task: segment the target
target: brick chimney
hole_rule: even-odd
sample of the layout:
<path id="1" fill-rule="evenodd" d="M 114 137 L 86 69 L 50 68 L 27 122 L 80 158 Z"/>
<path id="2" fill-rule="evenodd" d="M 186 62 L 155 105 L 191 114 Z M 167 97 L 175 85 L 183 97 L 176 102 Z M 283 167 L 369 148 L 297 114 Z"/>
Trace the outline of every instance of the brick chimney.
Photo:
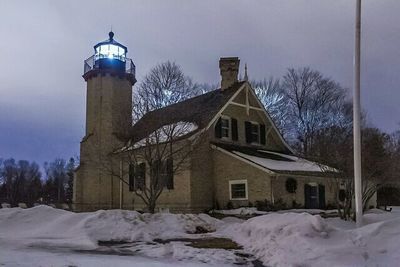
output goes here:
<path id="1" fill-rule="evenodd" d="M 235 83 L 238 82 L 238 78 L 239 66 L 240 61 L 238 57 L 227 57 L 223 58 L 220 58 L 219 63 L 220 72 L 221 76 L 221 90 L 224 90 L 228 88 Z"/>

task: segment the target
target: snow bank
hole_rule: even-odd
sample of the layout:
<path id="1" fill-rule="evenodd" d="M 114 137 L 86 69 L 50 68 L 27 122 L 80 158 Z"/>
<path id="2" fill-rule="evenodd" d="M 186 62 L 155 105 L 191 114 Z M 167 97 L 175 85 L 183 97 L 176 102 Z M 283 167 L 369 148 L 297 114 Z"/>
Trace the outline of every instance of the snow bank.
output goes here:
<path id="1" fill-rule="evenodd" d="M 323 213 L 329 214 L 338 212 L 336 211 L 338 210 L 332 210 L 310 209 L 293 209 L 274 211 L 260 211 L 255 207 L 243 207 L 239 208 L 226 210 L 213 210 L 209 213 L 228 215 L 246 216 L 257 215 L 262 215 L 274 213 L 307 213 L 317 215 Z"/>
<path id="2" fill-rule="evenodd" d="M 220 264 L 234 261 L 235 255 L 232 251 L 190 248 L 179 242 L 163 244 L 155 243 L 147 244 L 146 241 L 151 241 L 157 238 L 163 239 L 187 237 L 194 238 L 204 236 L 188 234 L 195 232 L 197 226 L 216 232 L 205 236 L 229 237 L 244 247 L 245 252 L 253 254 L 263 262 L 265 266 L 397 266 L 400 261 L 400 210 L 391 213 L 374 210 L 364 216 L 367 225 L 357 229 L 351 229 L 349 222 L 344 227 L 336 226 L 331 219 L 326 219 L 306 213 L 270 213 L 245 221 L 235 218 L 227 218 L 221 221 L 204 214 L 192 215 L 162 213 L 158 214 L 143 214 L 133 211 L 118 210 L 100 211 L 88 213 L 75 213 L 44 206 L 39 206 L 29 209 L 14 208 L 8 209 L 0 209 L 0 250 L 9 247 L 15 252 L 27 246 L 40 247 L 64 247 L 74 249 L 96 249 L 98 241 L 140 241 L 136 249 L 140 249 L 146 257 L 171 258 L 178 260 L 197 260 L 201 262 Z"/>
<path id="3" fill-rule="evenodd" d="M 399 245 L 400 235 L 400 218 L 371 224 L 355 230 L 347 230 L 335 228 L 329 224 L 323 218 L 304 213 L 300 214 L 292 213 L 285 214 L 270 214 L 253 218 L 241 224 L 232 225 L 225 230 L 225 235 L 230 235 L 232 239 L 244 246 L 245 250 L 252 253 L 268 266 L 396 266 L 400 258 L 400 249 Z"/>
<path id="4" fill-rule="evenodd" d="M 227 215 L 237 215 L 241 216 L 252 215 L 257 215 L 266 214 L 269 212 L 262 211 L 258 211 L 257 208 L 253 207 L 241 207 L 241 208 L 226 210 L 212 210 L 210 213 L 222 214 Z"/>
<path id="5" fill-rule="evenodd" d="M 222 222 L 204 214 L 196 215 L 172 214 L 141 214 L 135 211 L 117 210 L 100 211 L 88 213 L 75 213 L 63 210 L 56 209 L 46 206 L 38 206 L 33 208 L 27 209 L 14 208 L 0 210 L 0 238 L 10 240 L 23 240 L 25 245 L 42 246 L 72 247 L 75 249 L 92 249 L 97 247 L 97 241 L 121 240 L 126 241 L 151 241 L 156 238 L 167 238 L 186 237 L 188 233 L 195 232 L 197 225 L 210 231 L 215 231 L 217 224 Z"/>

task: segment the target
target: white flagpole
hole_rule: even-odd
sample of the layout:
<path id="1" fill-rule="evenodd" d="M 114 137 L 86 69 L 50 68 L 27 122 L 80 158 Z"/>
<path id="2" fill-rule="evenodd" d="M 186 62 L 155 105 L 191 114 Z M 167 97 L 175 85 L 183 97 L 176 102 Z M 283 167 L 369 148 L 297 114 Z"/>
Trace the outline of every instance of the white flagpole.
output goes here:
<path id="1" fill-rule="evenodd" d="M 360 227 L 362 224 L 362 192 L 361 169 L 361 138 L 360 119 L 361 115 L 360 92 L 360 57 L 361 35 L 361 0 L 356 0 L 356 9 L 355 32 L 355 43 L 354 66 L 354 85 L 353 108 L 353 127 L 354 149 L 354 177 L 355 199 L 356 221 L 357 227 Z"/>

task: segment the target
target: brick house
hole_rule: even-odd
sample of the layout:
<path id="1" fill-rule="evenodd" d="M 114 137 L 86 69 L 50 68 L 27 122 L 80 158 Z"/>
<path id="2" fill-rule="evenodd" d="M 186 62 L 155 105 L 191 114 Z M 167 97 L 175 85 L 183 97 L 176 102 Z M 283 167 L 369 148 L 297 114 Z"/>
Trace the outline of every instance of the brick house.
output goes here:
<path id="1" fill-rule="evenodd" d="M 87 82 L 87 99 L 86 134 L 81 143 L 81 163 L 76 172 L 74 183 L 74 206 L 77 211 L 118 208 L 142 210 L 145 206 L 143 201 L 130 191 L 133 185 L 127 185 L 112 177 L 90 159 L 118 151 L 128 143 L 132 145 L 164 125 L 179 122 L 187 122 L 195 124 L 197 129 L 182 137 L 181 141 L 189 144 L 196 133 L 202 132 L 204 136 L 198 149 L 191 154 L 184 170 L 170 177 L 169 186 L 161 193 L 156 207 L 181 212 L 198 212 L 217 207 L 226 207 L 229 203 L 235 207 L 244 206 L 265 200 L 273 203 L 279 200 L 291 207 L 293 201 L 307 208 L 323 208 L 334 201 L 336 194 L 333 185 L 334 181 L 331 174 L 324 172 L 318 164 L 296 156 L 279 132 L 264 107 L 255 94 L 249 82 L 238 80 L 239 58 L 221 58 L 219 62 L 221 78 L 221 88 L 163 108 L 149 112 L 131 127 L 132 87 L 136 81 L 134 74 L 126 65 L 126 48 L 115 41 L 110 32 L 110 39 L 95 46 L 95 53 L 99 52 L 98 45 L 117 45 L 124 53 L 118 60 L 125 59 L 123 67 L 108 66 L 100 61 L 106 58 L 96 54 L 92 64 L 88 64 L 84 77 Z M 288 190 L 287 184 L 289 180 L 297 185 L 297 190 Z M 150 179 L 146 170 L 140 179 Z M 125 169 L 129 167 L 116 164 L 116 168 Z M 131 183 L 135 183 L 134 179 L 127 178 Z M 116 152 L 116 159 L 121 156 Z"/>

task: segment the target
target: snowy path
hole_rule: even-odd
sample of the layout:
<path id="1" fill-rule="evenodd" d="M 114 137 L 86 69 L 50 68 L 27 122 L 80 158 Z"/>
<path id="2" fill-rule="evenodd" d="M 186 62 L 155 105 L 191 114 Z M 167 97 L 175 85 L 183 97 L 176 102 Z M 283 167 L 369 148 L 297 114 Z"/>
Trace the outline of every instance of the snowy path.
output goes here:
<path id="1" fill-rule="evenodd" d="M 375 210 L 364 216 L 365 225 L 357 230 L 352 222 L 344 222 L 336 218 L 325 219 L 305 213 L 272 213 L 256 217 L 245 221 L 231 217 L 219 220 L 204 214 L 195 215 L 175 214 L 142 214 L 132 211 L 111 210 L 86 213 L 74 213 L 43 206 L 24 210 L 19 208 L 0 209 L 0 266 L 58 267 L 117 266 L 178 266 L 222 266 L 276 266 L 397 266 L 400 261 L 400 209 L 396 208 L 391 213 Z M 239 246 L 230 247 L 229 240 L 235 241 Z M 262 260 L 254 265 L 254 259 Z M 215 246 L 219 242 L 228 244 Z"/>
<path id="2" fill-rule="evenodd" d="M 170 259 L 171 260 L 153 259 L 148 257 L 132 256 L 103 255 L 99 254 L 92 254 L 74 253 L 66 249 L 51 249 L 45 250 L 30 248 L 23 248 L 4 246 L 1 241 L 0 248 L 0 266 L 15 267 L 37 267 L 41 266 L 46 267 L 73 267 L 77 266 L 94 267 L 123 267 L 127 266 L 132 267 L 187 267 L 201 267 L 212 266 L 231 267 L 231 264 L 208 264 L 199 262 L 181 261 Z"/>

